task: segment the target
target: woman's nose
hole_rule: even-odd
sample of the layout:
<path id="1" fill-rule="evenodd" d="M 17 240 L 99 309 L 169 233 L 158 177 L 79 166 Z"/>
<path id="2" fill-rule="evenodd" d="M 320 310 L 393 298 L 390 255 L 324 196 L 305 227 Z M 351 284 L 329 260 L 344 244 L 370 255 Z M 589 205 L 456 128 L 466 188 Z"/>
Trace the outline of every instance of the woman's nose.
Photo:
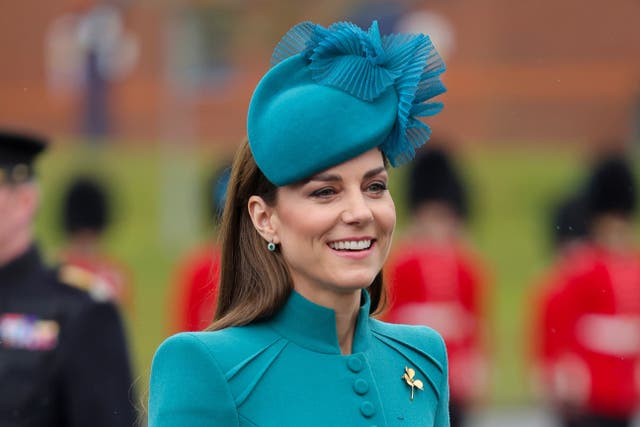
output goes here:
<path id="1" fill-rule="evenodd" d="M 367 223 L 373 220 L 373 213 L 371 207 L 365 197 L 361 192 L 357 192 L 357 194 L 350 194 L 345 199 L 345 207 L 342 213 L 342 220 L 348 224 L 360 224 Z"/>

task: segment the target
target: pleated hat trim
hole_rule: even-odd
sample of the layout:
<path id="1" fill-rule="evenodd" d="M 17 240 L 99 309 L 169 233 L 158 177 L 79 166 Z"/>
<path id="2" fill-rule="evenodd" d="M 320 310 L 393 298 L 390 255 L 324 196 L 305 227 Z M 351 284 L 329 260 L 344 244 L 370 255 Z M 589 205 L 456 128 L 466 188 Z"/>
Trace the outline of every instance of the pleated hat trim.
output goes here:
<path id="1" fill-rule="evenodd" d="M 294 55 L 302 55 L 308 63 L 312 78 L 316 83 L 336 88 L 364 101 L 374 101 L 392 86 L 398 97 L 397 118 L 390 133 L 380 147 L 392 166 L 399 166 L 413 159 L 416 150 L 430 138 L 431 130 L 420 118 L 432 116 L 440 112 L 444 105 L 440 102 L 429 101 L 447 90 L 439 78 L 446 68 L 428 36 L 423 34 L 394 34 L 381 36 L 375 20 L 367 32 L 350 22 L 338 22 L 326 28 L 311 22 L 303 22 L 290 29 L 274 49 L 271 62 L 274 66 Z"/>

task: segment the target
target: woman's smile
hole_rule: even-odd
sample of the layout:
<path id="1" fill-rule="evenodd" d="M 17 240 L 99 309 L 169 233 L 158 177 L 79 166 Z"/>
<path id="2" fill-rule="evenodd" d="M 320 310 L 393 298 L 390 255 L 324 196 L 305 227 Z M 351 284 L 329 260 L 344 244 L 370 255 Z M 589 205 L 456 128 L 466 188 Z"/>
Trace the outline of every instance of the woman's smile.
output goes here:
<path id="1" fill-rule="evenodd" d="M 370 237 L 363 238 L 348 238 L 348 239 L 332 241 L 328 243 L 329 248 L 335 252 L 338 256 L 355 259 L 361 259 L 370 255 L 373 251 L 376 240 Z"/>

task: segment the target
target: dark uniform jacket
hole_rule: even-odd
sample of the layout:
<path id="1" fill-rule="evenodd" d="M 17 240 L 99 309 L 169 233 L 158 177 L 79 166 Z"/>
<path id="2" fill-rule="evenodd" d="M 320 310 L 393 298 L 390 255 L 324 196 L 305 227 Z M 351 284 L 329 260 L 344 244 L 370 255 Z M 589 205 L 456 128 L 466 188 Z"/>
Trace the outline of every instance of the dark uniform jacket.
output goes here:
<path id="1" fill-rule="evenodd" d="M 36 249 L 32 248 L 28 252 L 6 265 L 0 267 L 0 427 L 109 426 L 133 426 L 135 419 L 131 396 L 131 375 L 123 328 L 118 314 L 113 305 L 95 300 L 77 283 L 63 283 L 60 278 L 63 273 L 45 268 Z"/>

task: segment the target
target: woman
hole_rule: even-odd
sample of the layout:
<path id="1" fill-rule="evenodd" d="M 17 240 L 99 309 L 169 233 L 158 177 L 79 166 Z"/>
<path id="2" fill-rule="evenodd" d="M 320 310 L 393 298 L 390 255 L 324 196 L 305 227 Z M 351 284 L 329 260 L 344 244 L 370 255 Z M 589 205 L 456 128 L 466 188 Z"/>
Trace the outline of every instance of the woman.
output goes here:
<path id="1" fill-rule="evenodd" d="M 337 23 L 326 29 L 313 23 L 301 23 L 290 30 L 274 51 L 273 66 L 261 80 L 252 97 L 248 115 L 248 141 L 240 149 L 234 162 L 221 229 L 221 276 L 216 319 L 207 332 L 178 334 L 164 342 L 155 355 L 151 374 L 149 424 L 155 426 L 449 426 L 446 351 L 441 337 L 431 329 L 387 324 L 369 317 L 380 308 L 383 295 L 382 266 L 389 252 L 395 220 L 395 208 L 387 187 L 386 162 L 396 165 L 411 159 L 416 149 L 428 139 L 431 130 L 416 118 L 438 113 L 443 105 L 424 102 L 445 90 L 438 77 L 445 69 L 427 35 L 380 35 L 375 22 L 367 32 L 350 23 Z"/>

